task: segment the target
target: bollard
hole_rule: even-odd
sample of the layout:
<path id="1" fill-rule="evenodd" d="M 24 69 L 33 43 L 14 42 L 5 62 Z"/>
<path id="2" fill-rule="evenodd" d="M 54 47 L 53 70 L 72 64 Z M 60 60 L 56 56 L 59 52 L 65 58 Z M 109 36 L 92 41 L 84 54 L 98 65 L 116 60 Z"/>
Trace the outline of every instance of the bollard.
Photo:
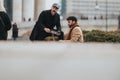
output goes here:
<path id="1" fill-rule="evenodd" d="M 12 36 L 15 41 L 18 37 L 18 28 L 16 23 L 13 24 L 12 35 Z"/>

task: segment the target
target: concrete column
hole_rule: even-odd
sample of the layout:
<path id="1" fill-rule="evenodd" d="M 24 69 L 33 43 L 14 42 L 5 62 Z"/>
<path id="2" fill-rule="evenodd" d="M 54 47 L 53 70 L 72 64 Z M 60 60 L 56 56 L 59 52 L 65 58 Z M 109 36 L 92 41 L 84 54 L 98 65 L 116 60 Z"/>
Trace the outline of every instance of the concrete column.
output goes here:
<path id="1" fill-rule="evenodd" d="M 35 2 L 35 9 L 34 13 L 35 11 L 34 15 L 34 19 L 37 20 L 41 11 L 45 9 L 45 0 L 34 0 Z"/>
<path id="2" fill-rule="evenodd" d="M 26 20 L 27 22 L 28 20 L 29 19 L 33 20 L 34 16 L 34 1 L 36 0 L 23 0 L 22 5 L 22 18 Z"/>
<path id="3" fill-rule="evenodd" d="M 0 0 L 1 4 L 4 4 L 4 0 Z"/>
<path id="4" fill-rule="evenodd" d="M 22 0 L 13 0 L 13 22 L 17 22 L 17 23 L 22 21 Z"/>

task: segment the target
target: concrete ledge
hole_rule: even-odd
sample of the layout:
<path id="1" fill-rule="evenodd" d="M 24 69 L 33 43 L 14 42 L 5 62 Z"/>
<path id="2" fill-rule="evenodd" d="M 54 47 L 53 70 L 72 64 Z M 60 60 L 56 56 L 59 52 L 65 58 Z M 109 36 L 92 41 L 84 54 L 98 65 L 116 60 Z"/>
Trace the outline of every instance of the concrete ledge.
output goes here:
<path id="1" fill-rule="evenodd" d="M 119 78 L 120 72 L 120 44 L 116 44 L 92 43 L 68 43 L 48 42 L 0 42 L 0 65 L 1 63 L 0 70 L 0 80 L 120 80 L 120 76 Z"/>

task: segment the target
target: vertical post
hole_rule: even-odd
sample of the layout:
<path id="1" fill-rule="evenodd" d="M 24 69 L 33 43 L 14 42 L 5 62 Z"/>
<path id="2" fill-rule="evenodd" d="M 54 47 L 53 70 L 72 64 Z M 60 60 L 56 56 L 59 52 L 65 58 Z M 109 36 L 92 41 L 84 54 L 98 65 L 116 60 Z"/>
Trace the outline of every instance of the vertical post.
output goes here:
<path id="1" fill-rule="evenodd" d="M 118 28 L 120 31 L 120 12 L 119 10 L 118 21 Z"/>
<path id="2" fill-rule="evenodd" d="M 34 0 L 23 0 L 22 3 L 22 16 L 23 20 L 29 21 L 29 19 L 33 20 L 34 16 Z M 29 2 L 29 3 L 28 4 L 28 2 Z"/>
<path id="3" fill-rule="evenodd" d="M 108 1 L 106 0 L 106 33 L 108 30 Z"/>
<path id="4" fill-rule="evenodd" d="M 98 11 L 100 8 L 98 4 L 98 1 L 96 0 L 96 4 L 95 9 L 96 13 L 94 19 L 96 20 L 97 19 Z"/>
<path id="5" fill-rule="evenodd" d="M 62 5 L 61 10 L 61 15 L 64 17 L 62 18 L 66 17 L 66 0 L 62 0 L 61 3 Z"/>
<path id="6" fill-rule="evenodd" d="M 22 21 L 22 0 L 13 0 L 13 22 L 17 22 L 17 23 Z"/>
<path id="7" fill-rule="evenodd" d="M 120 14 L 118 17 L 118 29 L 120 29 Z"/>
<path id="8" fill-rule="evenodd" d="M 34 19 L 37 20 L 41 11 L 45 9 L 45 0 L 33 0 L 35 1 L 34 4 Z"/>

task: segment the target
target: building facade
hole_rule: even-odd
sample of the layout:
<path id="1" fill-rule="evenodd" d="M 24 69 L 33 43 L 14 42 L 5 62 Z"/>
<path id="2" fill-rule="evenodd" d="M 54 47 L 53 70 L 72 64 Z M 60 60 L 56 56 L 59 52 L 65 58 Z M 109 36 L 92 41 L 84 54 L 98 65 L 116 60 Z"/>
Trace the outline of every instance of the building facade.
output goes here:
<path id="1" fill-rule="evenodd" d="M 64 16 L 74 15 L 81 19 L 105 19 L 107 15 L 108 20 L 109 19 L 117 19 L 118 15 L 120 15 L 120 0 L 62 0 L 62 3 L 66 2 L 67 3 L 62 6 L 65 7 L 61 10 L 63 11 L 62 13 L 67 15 Z"/>
<path id="2" fill-rule="evenodd" d="M 44 6 L 45 1 L 43 0 L 2 0 L 0 1 L 4 4 L 6 11 L 8 14 L 10 18 L 13 22 L 20 22 L 25 21 L 36 20 L 38 17 L 40 13 L 44 8 L 45 4 Z"/>
<path id="3" fill-rule="evenodd" d="M 108 19 L 117 19 L 120 14 L 120 0 L 58 0 L 57 2 L 60 2 L 61 1 L 61 10 L 60 12 L 63 17 L 64 18 L 65 18 L 70 15 L 74 15 L 80 19 L 106 19 L 106 15 Z M 41 11 L 45 9 L 46 5 L 49 3 L 48 0 L 0 0 L 4 5 L 6 9 L 6 10 L 10 17 L 12 21 L 17 22 L 19 22 L 31 20 L 36 20 L 38 17 Z M 57 0 L 52 1 L 54 2 Z M 47 4 L 46 3 L 47 1 Z"/>

